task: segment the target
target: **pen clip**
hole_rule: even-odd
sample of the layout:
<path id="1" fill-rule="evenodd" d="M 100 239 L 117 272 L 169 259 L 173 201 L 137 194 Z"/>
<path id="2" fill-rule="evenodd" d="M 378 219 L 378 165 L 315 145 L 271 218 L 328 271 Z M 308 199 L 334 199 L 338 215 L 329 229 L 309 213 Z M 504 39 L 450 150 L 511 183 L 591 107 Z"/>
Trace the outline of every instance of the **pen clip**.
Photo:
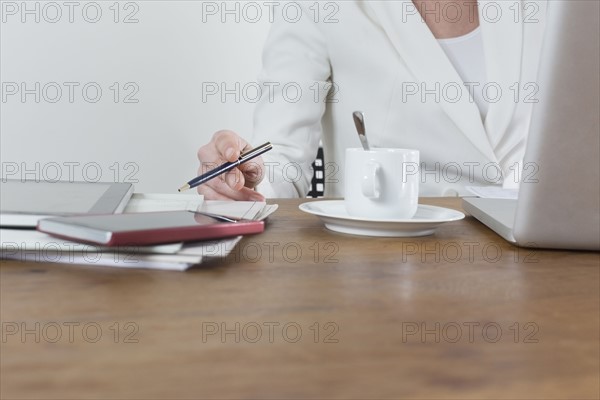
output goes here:
<path id="1" fill-rule="evenodd" d="M 262 154 L 267 151 L 272 149 L 272 145 L 269 141 L 257 147 L 246 152 L 241 154 L 238 160 L 240 163 L 244 161 L 249 160 L 258 156 Z"/>

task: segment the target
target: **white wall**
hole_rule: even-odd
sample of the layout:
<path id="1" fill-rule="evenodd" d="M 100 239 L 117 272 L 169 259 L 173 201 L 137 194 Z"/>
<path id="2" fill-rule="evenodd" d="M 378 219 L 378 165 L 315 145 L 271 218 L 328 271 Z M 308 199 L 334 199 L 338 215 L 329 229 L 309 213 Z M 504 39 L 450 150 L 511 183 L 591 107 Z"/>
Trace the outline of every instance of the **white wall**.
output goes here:
<path id="1" fill-rule="evenodd" d="M 252 121 L 253 99 L 241 97 L 238 103 L 231 93 L 223 102 L 220 95 L 209 96 L 202 90 L 213 83 L 234 88 L 237 81 L 241 87 L 256 80 L 261 64 L 260 55 L 269 27 L 268 7 L 258 1 L 255 8 L 244 8 L 246 2 L 228 1 L 226 7 L 239 13 L 223 14 L 222 2 L 180 1 L 100 1 L 92 2 L 2 1 L 2 19 L 0 47 L 0 79 L 2 83 L 0 118 L 2 178 L 19 178 L 95 180 L 99 172 L 103 181 L 134 181 L 138 192 L 170 192 L 195 175 L 197 167 L 196 149 L 209 139 L 214 131 L 224 128 L 250 133 Z M 100 87 L 103 93 L 96 103 L 96 87 Z M 58 87 L 63 94 L 55 103 Z M 88 83 L 87 99 L 82 89 Z M 132 23 L 123 22 L 128 15 Z M 25 12 L 23 4 L 33 13 Z"/>

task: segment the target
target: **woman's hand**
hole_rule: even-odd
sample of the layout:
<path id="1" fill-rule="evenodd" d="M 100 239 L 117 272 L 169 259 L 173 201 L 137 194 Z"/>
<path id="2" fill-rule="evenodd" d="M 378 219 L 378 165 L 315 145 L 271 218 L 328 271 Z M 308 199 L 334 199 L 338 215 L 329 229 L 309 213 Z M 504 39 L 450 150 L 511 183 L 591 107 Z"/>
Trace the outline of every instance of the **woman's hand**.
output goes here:
<path id="1" fill-rule="evenodd" d="M 257 157 L 199 186 L 197 191 L 209 200 L 230 200 L 265 201 L 264 196 L 254 190 L 256 186 L 263 178 L 265 169 L 262 157 Z M 198 157 L 200 164 L 198 176 L 226 162 L 233 162 L 237 160 L 240 154 L 252 149 L 248 142 L 232 131 L 223 130 L 215 133 L 210 142 L 198 149 Z"/>

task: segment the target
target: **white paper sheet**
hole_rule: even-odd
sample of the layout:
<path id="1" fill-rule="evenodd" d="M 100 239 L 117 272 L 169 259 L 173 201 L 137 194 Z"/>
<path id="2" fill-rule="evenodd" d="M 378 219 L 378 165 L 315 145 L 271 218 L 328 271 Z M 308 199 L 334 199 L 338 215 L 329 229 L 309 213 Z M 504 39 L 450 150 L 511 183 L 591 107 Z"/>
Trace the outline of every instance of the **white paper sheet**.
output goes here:
<path id="1" fill-rule="evenodd" d="M 177 193 L 173 194 L 139 193 L 134 193 L 125 208 L 124 213 L 150 212 L 157 211 L 175 211 L 184 210 L 195 211 L 201 207 L 203 203 L 203 196 L 196 193 Z"/>
<path id="2" fill-rule="evenodd" d="M 264 202 L 240 201 L 209 201 L 204 202 L 200 210 L 206 212 L 230 217 L 239 219 L 258 220 L 264 220 L 275 211 L 276 211 L 279 205 L 268 205 Z"/>

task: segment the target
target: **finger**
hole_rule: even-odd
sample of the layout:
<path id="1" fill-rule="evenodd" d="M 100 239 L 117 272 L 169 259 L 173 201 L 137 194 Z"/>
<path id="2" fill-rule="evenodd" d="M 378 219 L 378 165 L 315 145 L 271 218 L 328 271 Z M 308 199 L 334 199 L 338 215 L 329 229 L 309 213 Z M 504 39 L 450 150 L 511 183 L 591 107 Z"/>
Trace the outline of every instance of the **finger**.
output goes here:
<path id="1" fill-rule="evenodd" d="M 221 163 L 225 162 L 224 158 L 220 155 L 217 149 L 216 144 L 213 137 L 212 140 L 198 149 L 197 156 L 201 163 L 217 163 L 221 164 Z"/>
<path id="2" fill-rule="evenodd" d="M 216 191 L 227 196 L 230 196 L 230 193 L 239 191 L 233 187 L 227 181 L 227 177 L 231 174 L 227 173 L 214 178 L 203 185 L 210 187 Z M 233 179 L 231 183 L 233 185 Z"/>
<path id="3" fill-rule="evenodd" d="M 264 163 L 261 156 L 257 158 L 240 165 L 239 168 L 243 174 L 245 180 L 244 184 L 246 187 L 253 188 L 264 179 L 264 172 L 265 170 Z"/>
<path id="4" fill-rule="evenodd" d="M 244 186 L 239 192 L 245 195 L 248 202 L 249 201 L 256 201 L 265 202 L 266 200 L 264 196 L 258 192 L 253 189 L 248 188 Z"/>
<path id="5" fill-rule="evenodd" d="M 242 152 L 249 147 L 248 143 L 238 135 L 235 132 L 223 130 L 224 131 L 219 131 L 214 135 L 212 140 L 218 153 L 224 160 L 232 162 L 237 160 Z"/>
<path id="6" fill-rule="evenodd" d="M 225 174 L 224 179 L 226 184 L 231 188 L 237 191 L 241 190 L 245 185 L 245 178 L 241 171 L 237 168 L 236 168 Z"/>
<path id="7" fill-rule="evenodd" d="M 244 187 L 245 179 L 242 173 L 238 168 L 235 168 L 222 174 L 205 183 L 208 185 L 214 187 L 218 191 L 223 191 L 225 186 L 227 186 L 234 190 L 238 190 Z M 213 168 L 208 168 L 205 173 Z M 200 176 L 200 171 L 198 173 Z"/>
<path id="8" fill-rule="evenodd" d="M 236 190 L 238 190 L 244 186 L 244 182 L 245 180 L 240 170 L 235 168 L 214 178 L 205 184 L 213 186 L 227 185 Z M 222 165 L 224 163 L 208 162 L 202 162 L 198 169 L 197 174 L 199 176 L 207 173 Z M 221 191 L 218 187 L 216 191 Z"/>

